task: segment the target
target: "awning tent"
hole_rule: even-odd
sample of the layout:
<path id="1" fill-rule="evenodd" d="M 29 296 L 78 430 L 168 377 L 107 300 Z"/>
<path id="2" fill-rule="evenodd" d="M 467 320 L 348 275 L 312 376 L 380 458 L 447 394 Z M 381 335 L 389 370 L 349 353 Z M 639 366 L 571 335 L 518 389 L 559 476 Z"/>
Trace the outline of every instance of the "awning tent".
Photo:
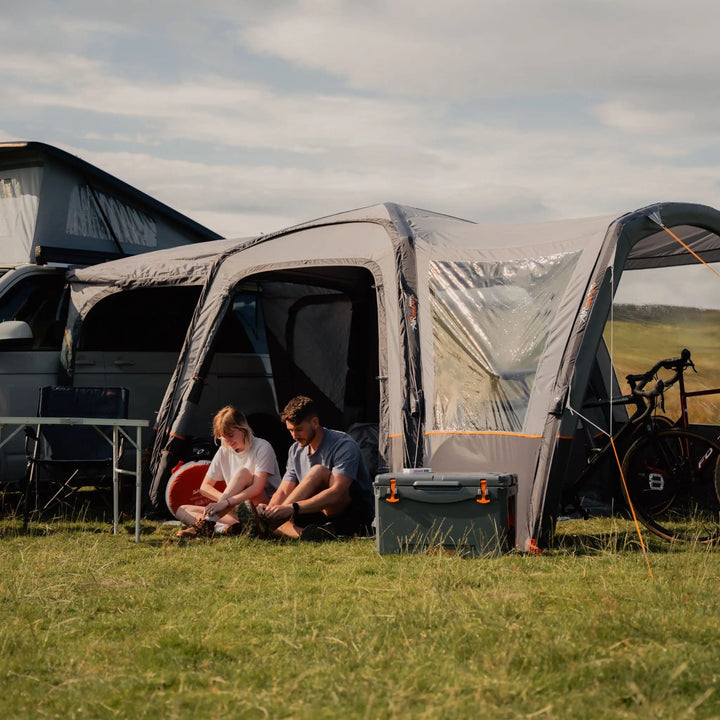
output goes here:
<path id="1" fill-rule="evenodd" d="M 261 292 L 278 405 L 301 391 L 321 397 L 325 424 L 347 427 L 353 422 L 378 424 L 378 470 L 400 471 L 403 467 L 429 467 L 438 472 L 508 472 L 518 474 L 517 544 L 524 551 L 542 540 L 550 528 L 567 461 L 556 440 L 573 434 L 590 375 L 603 348 L 602 333 L 623 269 L 720 261 L 720 213 L 708 206 L 665 202 L 622 215 L 539 223 L 482 225 L 427 211 L 388 203 L 331 216 L 253 239 L 212 243 L 196 248 L 181 248 L 77 271 L 71 279 L 73 291 L 64 363 L 72 377 L 74 350 L 84 319 L 101 297 L 151 284 L 202 284 L 202 292 L 159 414 L 148 477 L 151 500 L 159 507 L 171 469 L 184 452 L 186 442 L 207 419 L 196 416 L 218 330 L 238 288 L 252 282 Z"/>

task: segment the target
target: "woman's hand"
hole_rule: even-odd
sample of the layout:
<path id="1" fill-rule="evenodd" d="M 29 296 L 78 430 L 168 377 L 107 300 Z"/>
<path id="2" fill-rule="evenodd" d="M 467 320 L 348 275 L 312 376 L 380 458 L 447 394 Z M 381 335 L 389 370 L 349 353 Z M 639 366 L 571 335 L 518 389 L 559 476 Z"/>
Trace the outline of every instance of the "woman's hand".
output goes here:
<path id="1" fill-rule="evenodd" d="M 222 498 L 216 502 L 209 503 L 206 507 L 205 511 L 205 515 L 215 515 L 221 516 L 230 510 L 232 506 L 227 499 Z"/>

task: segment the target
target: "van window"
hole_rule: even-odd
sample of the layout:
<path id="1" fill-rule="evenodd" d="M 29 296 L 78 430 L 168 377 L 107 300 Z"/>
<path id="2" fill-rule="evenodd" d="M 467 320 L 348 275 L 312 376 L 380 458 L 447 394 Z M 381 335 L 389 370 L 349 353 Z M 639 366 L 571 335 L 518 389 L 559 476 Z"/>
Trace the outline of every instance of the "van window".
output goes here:
<path id="1" fill-rule="evenodd" d="M 60 308 L 65 284 L 64 275 L 60 273 L 43 273 L 23 278 L 11 287 L 0 299 L 0 322 L 14 320 L 28 322 L 33 332 L 33 349 L 44 350 L 59 350 L 62 340 L 63 324 L 60 320 Z"/>
<path id="2" fill-rule="evenodd" d="M 161 352 L 179 352 L 182 347 L 188 327 L 199 298 L 200 286 L 185 287 L 161 287 L 145 288 L 115 293 L 100 301 L 89 313 L 84 324 L 79 348 L 88 351 Z"/>

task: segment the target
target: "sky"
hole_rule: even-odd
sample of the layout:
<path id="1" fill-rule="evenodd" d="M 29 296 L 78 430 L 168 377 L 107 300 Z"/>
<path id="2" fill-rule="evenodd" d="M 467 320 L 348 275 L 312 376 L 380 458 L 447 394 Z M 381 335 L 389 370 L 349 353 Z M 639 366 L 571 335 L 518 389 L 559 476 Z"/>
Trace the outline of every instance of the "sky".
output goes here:
<path id="1" fill-rule="evenodd" d="M 624 212 L 657 201 L 688 200 L 720 206 L 720 86 L 717 82 L 720 48 L 716 35 L 720 6 L 705 0 L 496 0 L 210 0 L 196 1 L 0 0 L 0 140 L 34 140 L 56 145 L 108 171 L 225 236 L 242 237 L 381 201 L 399 202 L 477 221 L 542 220 Z"/>
<path id="2" fill-rule="evenodd" d="M 720 207 L 720 45 L 716 36 L 720 6 L 707 0 L 555 0 L 172 0 L 108 2 L 104 0 L 0 0 L 0 140 L 35 140 L 55 145 L 104 169 L 228 238 L 251 236 L 334 213 L 387 201 L 407 204 L 480 222 L 548 220 L 626 212 L 659 201 L 692 201 Z"/>

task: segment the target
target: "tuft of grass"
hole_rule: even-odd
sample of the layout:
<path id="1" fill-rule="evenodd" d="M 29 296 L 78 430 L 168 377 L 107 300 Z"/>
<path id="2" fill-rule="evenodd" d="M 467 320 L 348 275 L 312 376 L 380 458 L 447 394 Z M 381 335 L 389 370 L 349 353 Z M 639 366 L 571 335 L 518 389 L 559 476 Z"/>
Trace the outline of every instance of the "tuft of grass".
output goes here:
<path id="1" fill-rule="evenodd" d="M 203 715 L 250 718 L 456 718 L 460 717 L 537 718 L 711 717 L 720 715 L 718 672 L 720 554 L 712 547 L 672 545 L 646 537 L 655 580 L 650 579 L 631 525 L 611 518 L 561 523 L 554 548 L 540 557 L 517 554 L 472 559 L 441 553 L 379 556 L 371 540 L 318 544 L 268 542 L 239 537 L 178 544 L 172 528 L 147 522 L 142 541 L 135 545 L 130 534 L 112 535 L 104 523 L 32 524 L 27 534 L 15 518 L 0 520 L 0 674 L 3 684 L 0 705 L 4 717 L 109 718 L 183 718 Z"/>

